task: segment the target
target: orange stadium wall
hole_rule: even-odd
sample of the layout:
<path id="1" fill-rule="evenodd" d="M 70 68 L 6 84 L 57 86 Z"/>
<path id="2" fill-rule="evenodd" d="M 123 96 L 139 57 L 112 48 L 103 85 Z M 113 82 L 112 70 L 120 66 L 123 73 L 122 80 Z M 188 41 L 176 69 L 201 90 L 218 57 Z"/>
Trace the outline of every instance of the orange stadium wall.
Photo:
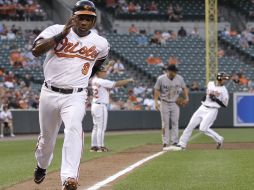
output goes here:
<path id="1" fill-rule="evenodd" d="M 160 129 L 161 127 L 160 115 L 159 112 L 153 111 L 109 111 L 108 126 L 107 130 L 132 130 L 155 129 Z M 14 129 L 16 134 L 26 134 L 39 133 L 39 129 L 38 110 L 13 110 L 13 119 Z M 189 121 L 192 115 L 195 111 L 200 105 L 200 101 L 204 94 L 195 93 L 190 95 L 190 103 L 188 106 L 181 108 L 180 120 L 179 121 L 180 128 L 185 128 Z M 222 128 L 229 127 L 233 127 L 233 99 L 231 93 L 229 105 L 227 109 L 220 109 L 216 122 L 214 123 L 214 127 Z M 93 126 L 92 121 L 91 112 L 87 111 L 86 115 L 83 122 L 83 127 L 85 131 L 90 132 Z M 62 126 L 60 132 L 63 132 L 63 128 Z"/>

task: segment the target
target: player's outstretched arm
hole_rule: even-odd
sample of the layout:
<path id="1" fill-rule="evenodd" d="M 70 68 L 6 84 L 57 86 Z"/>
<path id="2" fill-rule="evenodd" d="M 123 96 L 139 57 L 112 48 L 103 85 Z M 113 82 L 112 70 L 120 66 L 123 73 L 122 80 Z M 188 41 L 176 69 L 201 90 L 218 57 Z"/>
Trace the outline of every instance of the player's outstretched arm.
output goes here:
<path id="1" fill-rule="evenodd" d="M 37 57 L 45 53 L 55 46 L 57 44 L 63 40 L 69 33 L 71 28 L 74 24 L 74 22 L 75 16 L 72 16 L 68 21 L 65 26 L 63 30 L 63 31 L 56 35 L 50 38 L 46 39 L 41 38 L 39 39 L 33 44 L 32 53 L 35 57 Z"/>
<path id="2" fill-rule="evenodd" d="M 129 83 L 133 82 L 135 81 L 131 78 L 123 80 L 121 80 L 116 82 L 114 87 L 118 87 L 123 86 Z"/>

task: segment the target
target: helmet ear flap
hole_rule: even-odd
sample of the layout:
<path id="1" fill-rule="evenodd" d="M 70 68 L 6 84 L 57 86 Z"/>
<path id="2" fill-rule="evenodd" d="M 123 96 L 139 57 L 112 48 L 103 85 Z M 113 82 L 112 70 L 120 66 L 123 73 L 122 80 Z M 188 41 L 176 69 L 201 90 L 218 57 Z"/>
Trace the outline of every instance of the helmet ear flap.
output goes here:
<path id="1" fill-rule="evenodd" d="M 92 28 L 93 27 L 94 27 L 96 23 L 97 17 L 94 17 L 93 24 Z"/>
<path id="2" fill-rule="evenodd" d="M 216 78 L 218 79 L 216 80 L 221 80 L 221 74 L 219 73 Z"/>

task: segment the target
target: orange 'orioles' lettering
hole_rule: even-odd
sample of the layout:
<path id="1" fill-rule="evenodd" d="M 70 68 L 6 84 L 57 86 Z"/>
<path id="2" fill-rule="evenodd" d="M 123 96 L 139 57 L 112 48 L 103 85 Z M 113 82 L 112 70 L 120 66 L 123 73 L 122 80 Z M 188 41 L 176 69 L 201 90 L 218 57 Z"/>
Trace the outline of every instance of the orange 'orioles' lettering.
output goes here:
<path id="1" fill-rule="evenodd" d="M 66 37 L 59 43 L 58 43 L 54 49 L 56 55 L 59 57 L 75 58 L 75 57 L 90 61 L 94 61 L 98 55 L 99 53 L 96 49 L 95 45 L 89 48 L 90 47 L 83 46 L 83 47 L 79 49 L 75 49 L 79 44 L 78 42 L 74 44 L 74 43 L 69 42 L 67 37 Z"/>

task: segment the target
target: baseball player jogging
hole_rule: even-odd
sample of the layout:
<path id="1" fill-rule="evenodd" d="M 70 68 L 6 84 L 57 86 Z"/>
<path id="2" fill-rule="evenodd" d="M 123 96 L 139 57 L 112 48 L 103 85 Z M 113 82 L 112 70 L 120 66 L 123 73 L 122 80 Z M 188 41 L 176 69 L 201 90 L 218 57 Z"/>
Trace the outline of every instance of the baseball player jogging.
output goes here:
<path id="1" fill-rule="evenodd" d="M 106 39 L 90 31 L 95 24 L 96 20 L 96 9 L 93 3 L 87 0 L 81 0 L 76 3 L 73 9 L 73 14 L 65 25 L 54 25 L 47 28 L 36 38 L 33 46 L 32 53 L 36 57 L 46 53 L 46 57 L 43 67 L 45 81 L 42 87 L 40 97 L 39 111 L 40 133 L 35 154 L 37 161 L 37 166 L 34 173 L 34 181 L 38 184 L 44 180 L 46 174 L 46 170 L 50 164 L 53 158 L 53 151 L 55 144 L 57 135 L 60 127 L 63 121 L 65 127 L 64 132 L 65 136 L 62 151 L 61 178 L 63 190 L 73 190 L 77 189 L 78 183 L 78 177 L 80 160 L 82 155 L 83 141 L 83 136 L 82 121 L 85 114 L 85 108 L 84 104 L 87 98 L 87 88 L 89 79 L 103 63 L 106 59 L 109 49 L 109 45 Z"/>
<path id="2" fill-rule="evenodd" d="M 93 152 L 108 152 L 108 148 L 105 147 L 104 140 L 105 133 L 107 125 L 108 114 L 107 107 L 109 103 L 109 90 L 115 87 L 118 87 L 123 86 L 131 82 L 133 82 L 133 79 L 127 79 L 114 82 L 114 81 L 107 80 L 105 79 L 107 70 L 102 66 L 101 66 L 95 77 L 93 77 L 92 81 L 93 97 L 91 110 L 93 121 L 93 127 L 91 139 L 91 147 L 90 151 Z"/>
<path id="3" fill-rule="evenodd" d="M 179 95 L 183 90 L 184 100 L 181 101 L 181 105 L 186 105 L 189 101 L 189 97 L 188 90 L 185 84 L 183 77 L 177 74 L 178 70 L 175 65 L 169 65 L 167 68 L 166 74 L 159 76 L 154 87 L 155 91 L 154 92 L 154 98 L 156 110 L 160 110 L 161 115 L 162 129 L 162 134 L 163 150 L 169 145 L 169 136 L 171 135 L 172 144 L 176 145 L 178 142 L 178 124 L 180 112 L 178 101 Z M 171 123 L 171 131 L 170 133 L 169 126 L 169 119 Z M 158 101 L 158 100 L 159 96 L 161 101 L 160 107 Z"/>
<path id="4" fill-rule="evenodd" d="M 217 80 L 208 82 L 206 94 L 201 102 L 202 104 L 198 109 L 192 116 L 188 125 L 183 132 L 182 136 L 180 138 L 179 142 L 177 146 L 168 147 L 167 150 L 171 150 L 176 151 L 185 149 L 192 133 L 192 132 L 198 124 L 199 126 L 199 130 L 205 134 L 205 135 L 209 136 L 214 139 L 214 140 L 217 144 L 216 149 L 220 149 L 223 143 L 224 138 L 215 132 L 214 130 L 210 129 L 216 118 L 218 113 L 218 109 L 221 107 L 227 107 L 229 99 L 228 91 L 224 85 L 225 81 L 230 79 L 230 77 L 225 73 L 221 72 L 217 74 Z"/>

